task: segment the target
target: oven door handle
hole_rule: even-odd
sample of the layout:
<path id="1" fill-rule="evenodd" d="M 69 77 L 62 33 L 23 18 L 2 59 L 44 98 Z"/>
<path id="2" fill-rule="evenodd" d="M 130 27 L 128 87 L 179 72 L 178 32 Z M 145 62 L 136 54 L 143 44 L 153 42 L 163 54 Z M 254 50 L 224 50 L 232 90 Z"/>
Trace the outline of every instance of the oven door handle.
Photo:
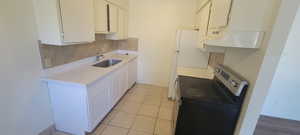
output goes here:
<path id="1" fill-rule="evenodd" d="M 179 85 L 178 87 L 179 83 L 179 78 L 177 77 L 174 84 L 174 88 L 175 90 L 174 95 L 175 101 L 179 100 L 180 96 L 179 98 L 180 95 L 179 94 Z"/>
<path id="2" fill-rule="evenodd" d="M 178 85 L 178 76 L 175 80 L 174 87 L 177 91 Z"/>
<path id="3" fill-rule="evenodd" d="M 175 88 L 177 88 L 178 80 L 178 76 L 175 80 L 175 84 L 174 82 Z"/>

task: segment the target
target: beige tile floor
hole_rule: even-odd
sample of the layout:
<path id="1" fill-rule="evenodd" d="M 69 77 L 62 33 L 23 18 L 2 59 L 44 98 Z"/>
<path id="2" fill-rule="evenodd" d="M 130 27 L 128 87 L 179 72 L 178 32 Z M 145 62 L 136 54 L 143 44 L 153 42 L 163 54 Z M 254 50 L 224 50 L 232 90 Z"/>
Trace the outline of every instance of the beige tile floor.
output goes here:
<path id="1" fill-rule="evenodd" d="M 88 135 L 172 135 L 172 117 L 174 102 L 167 99 L 167 88 L 159 87 L 150 85 L 138 84 L 131 88 L 127 93 L 112 110 L 106 117 L 99 125 L 94 132 Z"/>

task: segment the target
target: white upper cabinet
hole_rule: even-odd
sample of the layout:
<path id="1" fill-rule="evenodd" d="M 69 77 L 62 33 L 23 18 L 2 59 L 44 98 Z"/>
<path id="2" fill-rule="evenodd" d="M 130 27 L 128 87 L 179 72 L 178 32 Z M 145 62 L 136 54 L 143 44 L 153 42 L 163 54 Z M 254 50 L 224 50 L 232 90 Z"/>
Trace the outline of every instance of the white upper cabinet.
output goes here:
<path id="1" fill-rule="evenodd" d="M 119 28 L 119 21 L 118 23 L 119 17 L 119 11 L 118 7 L 113 4 L 109 4 L 108 9 L 108 16 L 109 14 L 108 21 L 109 22 L 108 29 L 109 33 L 117 33 L 119 29 L 118 26 Z"/>
<path id="2" fill-rule="evenodd" d="M 107 34 L 105 38 L 112 40 L 123 40 L 128 38 L 128 11 L 129 1 L 127 0 L 95 0 L 95 26 L 96 24 L 95 30 L 97 34 Z"/>
<path id="3" fill-rule="evenodd" d="M 211 12 L 210 16 L 209 29 L 217 29 L 226 27 L 228 25 L 230 9 L 231 9 L 231 0 L 212 0 L 211 3 Z"/>
<path id="4" fill-rule="evenodd" d="M 259 48 L 262 43 L 264 36 L 264 32 L 268 31 L 273 22 L 272 20 L 276 13 L 277 8 L 278 10 L 279 1 L 265 0 L 204 0 L 199 2 L 197 18 L 202 22 L 198 23 L 201 36 L 205 32 L 200 30 L 206 25 L 201 23 L 208 23 L 205 16 L 203 20 L 202 14 L 209 15 L 208 28 L 205 38 L 201 38 L 199 47 L 208 46 L 232 47 L 243 48 Z M 212 2 L 209 10 L 203 6 L 207 4 L 208 2 Z M 204 43 L 201 42 L 204 40 Z"/>
<path id="5" fill-rule="evenodd" d="M 207 37 L 208 27 L 210 14 L 211 2 L 209 2 L 205 3 L 205 4 L 201 6 L 201 13 L 200 10 L 197 14 L 197 24 L 199 31 L 199 38 L 198 47 L 200 48 L 204 48 L 204 43 Z"/>
<path id="6" fill-rule="evenodd" d="M 130 89 L 137 81 L 137 69 L 138 71 L 137 66 L 137 59 L 132 60 L 130 63 L 129 61 L 128 68 L 128 89 Z"/>
<path id="7" fill-rule="evenodd" d="M 36 11 L 37 21 L 39 33 L 39 38 L 43 44 L 56 45 L 66 45 L 82 43 L 89 42 L 93 42 L 95 39 L 94 8 L 94 4 L 93 0 L 71 0 L 73 1 L 67 0 L 35 0 Z"/>
<path id="8" fill-rule="evenodd" d="M 209 24 L 208 29 L 208 38 L 211 39 L 216 39 L 222 36 L 222 33 L 224 30 L 228 25 L 230 13 L 231 7 L 231 1 L 233 0 L 212 0 L 211 3 L 211 8 Z"/>
<path id="9" fill-rule="evenodd" d="M 94 11 L 93 0 L 71 0 L 73 1 L 67 0 L 60 0 L 60 4 L 62 23 L 64 42 L 70 43 L 77 42 L 91 42 L 95 40 L 94 31 Z"/>
<path id="10" fill-rule="evenodd" d="M 123 40 L 128 38 L 128 11 L 120 8 L 119 7 L 118 12 L 117 22 L 116 22 L 118 27 L 117 28 L 117 32 L 113 32 L 113 33 L 106 36 L 108 38 L 106 39 L 117 40 Z"/>
<path id="11" fill-rule="evenodd" d="M 95 32 L 98 33 L 108 33 L 108 15 L 107 11 L 109 8 L 109 7 L 108 3 L 104 0 L 95 0 Z"/>
<path id="12" fill-rule="evenodd" d="M 198 13 L 204 5 L 205 5 L 212 0 L 197 0 L 196 3 L 197 4 L 196 7 L 197 8 L 196 12 Z"/>
<path id="13" fill-rule="evenodd" d="M 124 10 L 120 9 L 119 8 L 118 21 L 118 28 L 119 28 L 117 33 L 116 35 L 116 39 L 123 39 L 127 38 L 125 36 L 125 25 L 128 23 L 125 23 L 125 16 L 126 18 L 125 14 L 126 14 Z"/>
<path id="14" fill-rule="evenodd" d="M 109 1 L 111 3 L 116 4 L 114 5 L 119 5 L 117 6 L 124 9 L 128 9 L 129 5 L 129 0 L 106 0 Z"/>
<path id="15" fill-rule="evenodd" d="M 95 30 L 97 34 L 102 34 L 117 33 L 118 31 L 118 10 L 119 10 L 117 6 L 104 0 L 95 0 L 95 29 L 97 30 Z"/>
<path id="16" fill-rule="evenodd" d="M 125 12 L 124 17 L 124 38 L 127 39 L 129 37 L 128 34 L 129 20 L 129 13 L 127 12 Z"/>

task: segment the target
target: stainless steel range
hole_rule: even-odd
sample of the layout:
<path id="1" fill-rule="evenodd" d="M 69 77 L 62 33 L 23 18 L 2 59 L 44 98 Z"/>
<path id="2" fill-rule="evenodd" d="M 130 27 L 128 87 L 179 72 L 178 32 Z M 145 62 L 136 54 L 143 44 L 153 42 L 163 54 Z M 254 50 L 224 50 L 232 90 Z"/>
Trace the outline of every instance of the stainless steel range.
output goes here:
<path id="1" fill-rule="evenodd" d="M 243 102 L 247 92 L 248 84 L 246 80 L 239 76 L 229 69 L 221 65 L 215 68 L 215 76 L 213 80 L 189 77 L 185 76 L 179 76 L 177 82 L 178 86 L 177 95 L 177 104 L 174 111 L 174 117 L 175 135 L 233 135 Z"/>

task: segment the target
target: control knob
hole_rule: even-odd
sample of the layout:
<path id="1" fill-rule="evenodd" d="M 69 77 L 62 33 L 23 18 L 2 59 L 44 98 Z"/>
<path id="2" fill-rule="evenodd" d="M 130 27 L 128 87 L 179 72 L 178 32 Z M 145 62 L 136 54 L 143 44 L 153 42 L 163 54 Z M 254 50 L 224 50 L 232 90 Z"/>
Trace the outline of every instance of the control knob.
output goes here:
<path id="1" fill-rule="evenodd" d="M 216 68 L 215 71 L 216 73 L 220 73 L 222 71 L 220 69 Z"/>
<path id="2" fill-rule="evenodd" d="M 233 87 L 238 87 L 238 83 L 236 81 L 232 80 L 230 82 Z"/>

